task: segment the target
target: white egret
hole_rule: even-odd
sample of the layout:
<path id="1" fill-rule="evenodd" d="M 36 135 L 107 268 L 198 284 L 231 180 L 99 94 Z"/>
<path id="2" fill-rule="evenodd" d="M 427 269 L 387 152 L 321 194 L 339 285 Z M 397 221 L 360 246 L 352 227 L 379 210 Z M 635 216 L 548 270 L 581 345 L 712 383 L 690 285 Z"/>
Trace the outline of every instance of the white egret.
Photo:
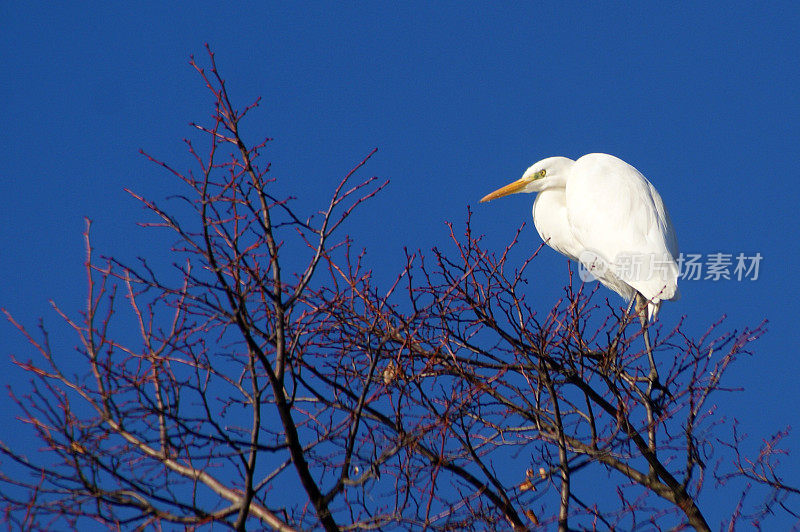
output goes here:
<path id="1" fill-rule="evenodd" d="M 533 207 L 534 224 L 543 241 L 557 251 L 582 264 L 603 284 L 631 302 L 636 301 L 637 311 L 642 319 L 652 372 L 657 376 L 646 332 L 647 322 L 655 317 L 663 300 L 678 299 L 678 245 L 672 222 L 659 194 L 653 186 L 637 169 L 618 158 L 607 154 L 595 153 L 585 155 L 574 161 L 565 157 L 552 157 L 541 160 L 528 168 L 521 178 L 485 196 L 480 202 L 489 201 L 509 194 L 538 192 Z"/>
<path id="2" fill-rule="evenodd" d="M 640 295 L 647 304 L 647 318 L 654 318 L 663 300 L 678 299 L 678 245 L 672 222 L 659 194 L 650 182 L 634 167 L 611 155 L 595 153 L 586 155 L 574 161 L 565 157 L 552 157 L 539 161 L 527 169 L 521 178 L 485 196 L 481 202 L 520 192 L 538 192 L 533 207 L 534 226 L 546 244 L 571 259 L 580 262 L 602 283 L 629 301 Z"/>

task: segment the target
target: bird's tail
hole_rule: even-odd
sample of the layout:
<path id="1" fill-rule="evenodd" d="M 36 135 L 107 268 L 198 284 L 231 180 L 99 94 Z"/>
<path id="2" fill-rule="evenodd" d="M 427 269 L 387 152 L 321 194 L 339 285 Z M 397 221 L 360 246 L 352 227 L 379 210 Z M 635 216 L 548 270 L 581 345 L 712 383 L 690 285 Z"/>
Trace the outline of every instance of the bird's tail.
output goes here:
<path id="1" fill-rule="evenodd" d="M 658 299 L 654 300 L 648 300 L 647 307 L 648 322 L 652 322 L 656 317 L 661 305 L 661 300 Z"/>

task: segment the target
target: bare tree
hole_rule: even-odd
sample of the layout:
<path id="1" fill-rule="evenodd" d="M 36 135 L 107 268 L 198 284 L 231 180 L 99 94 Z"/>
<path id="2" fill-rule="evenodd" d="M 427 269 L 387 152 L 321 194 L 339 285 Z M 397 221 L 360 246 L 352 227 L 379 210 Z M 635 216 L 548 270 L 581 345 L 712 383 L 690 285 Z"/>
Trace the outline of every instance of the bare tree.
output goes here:
<path id="1" fill-rule="evenodd" d="M 575 282 L 548 311 L 526 297 L 526 271 L 538 252 L 516 267 L 511 257 L 517 237 L 499 254 L 484 249 L 467 222 L 463 235 L 451 227 L 445 250 L 409 254 L 389 287 L 375 286 L 371 270 L 340 228 L 350 214 L 387 184 L 355 178 L 374 150 L 341 179 L 324 208 L 310 217 L 301 216 L 288 199 L 274 196 L 269 164 L 260 163 L 267 141 L 250 146 L 240 133 L 240 123 L 258 102 L 239 110 L 232 102 L 210 51 L 208 71 L 191 61 L 215 101 L 211 124 L 194 124 L 201 141 L 186 141 L 196 168 L 185 172 L 150 157 L 183 184 L 182 200 L 194 215 L 179 216 L 134 192 L 157 220 L 141 224 L 174 232 L 174 272 L 159 272 L 143 259 L 137 266 L 95 257 L 86 227 L 87 307 L 78 318 L 54 308 L 77 336 L 84 373 L 75 375 L 62 369 L 67 352 L 51 344 L 44 328 L 37 336 L 8 316 L 38 352 L 34 359 L 16 362 L 31 375 L 30 388 L 14 395 L 23 421 L 33 428 L 46 449 L 33 455 L 3 444 L 0 473 L 8 526 L 41 530 L 93 520 L 110 528 L 198 527 L 215 524 L 236 529 L 524 529 L 537 528 L 582 529 L 693 528 L 707 531 L 713 525 L 697 501 L 708 480 L 739 483 L 741 500 L 730 508 L 729 526 L 780 510 L 793 514 L 790 498 L 799 493 L 778 475 L 781 431 L 751 460 L 744 455 L 736 425 L 719 415 L 716 402 L 727 370 L 764 331 L 763 326 L 725 333 L 714 323 L 700 339 L 685 335 L 681 324 L 669 331 L 650 329 L 666 393 L 655 403 L 648 395 L 648 358 L 635 320 Z M 753 506 L 746 497 L 767 496 Z"/>

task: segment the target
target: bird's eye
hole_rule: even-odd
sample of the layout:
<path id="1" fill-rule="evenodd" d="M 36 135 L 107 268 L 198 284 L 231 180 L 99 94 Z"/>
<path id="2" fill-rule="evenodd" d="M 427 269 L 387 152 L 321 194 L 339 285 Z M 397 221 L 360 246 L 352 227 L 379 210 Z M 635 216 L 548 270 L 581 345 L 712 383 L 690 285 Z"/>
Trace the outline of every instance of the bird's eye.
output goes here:
<path id="1" fill-rule="evenodd" d="M 538 172 L 540 178 L 541 178 L 545 177 L 546 173 L 546 171 L 547 170 L 543 169 Z"/>

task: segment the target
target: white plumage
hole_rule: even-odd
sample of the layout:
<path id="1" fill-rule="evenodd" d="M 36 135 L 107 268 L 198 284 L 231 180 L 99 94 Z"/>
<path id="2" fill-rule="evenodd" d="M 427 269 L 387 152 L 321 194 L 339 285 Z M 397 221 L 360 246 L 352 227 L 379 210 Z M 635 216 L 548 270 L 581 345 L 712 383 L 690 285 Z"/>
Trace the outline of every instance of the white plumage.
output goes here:
<path id="1" fill-rule="evenodd" d="M 651 320 L 658 311 L 661 301 L 678 299 L 678 245 L 672 222 L 660 196 L 651 183 L 634 167 L 611 155 L 596 153 L 585 155 L 576 161 L 563 157 L 551 157 L 540 161 L 528 168 L 520 179 L 484 197 L 482 202 L 518 192 L 539 192 L 532 208 L 534 225 L 542 238 L 550 247 L 572 259 L 580 262 L 602 283 L 629 301 L 639 294 L 647 301 L 647 315 Z"/>

